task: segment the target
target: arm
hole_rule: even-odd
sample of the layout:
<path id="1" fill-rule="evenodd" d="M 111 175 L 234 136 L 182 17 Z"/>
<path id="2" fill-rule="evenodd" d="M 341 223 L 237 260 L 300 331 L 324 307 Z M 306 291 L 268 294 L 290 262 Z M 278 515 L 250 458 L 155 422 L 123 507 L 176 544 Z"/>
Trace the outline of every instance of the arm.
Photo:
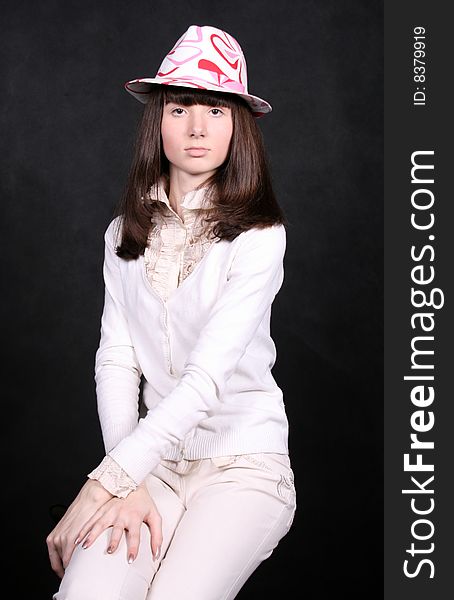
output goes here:
<path id="1" fill-rule="evenodd" d="M 202 420 L 217 412 L 222 404 L 222 399 L 226 384 L 255 334 L 264 316 L 269 309 L 283 282 L 283 260 L 286 244 L 285 228 L 281 225 L 262 229 L 253 229 L 246 232 L 233 261 L 223 293 L 214 306 L 207 322 L 202 329 L 197 342 L 189 355 L 181 377 L 175 388 L 139 422 L 134 430 L 120 441 L 109 453 L 136 483 L 140 483 L 149 472 L 159 463 L 161 454 L 168 447 L 183 439 L 186 434 Z"/>
<path id="2" fill-rule="evenodd" d="M 123 292 L 119 269 L 120 258 L 115 254 L 114 245 L 115 229 L 119 221 L 118 219 L 111 222 L 105 233 L 105 250 L 103 272 L 105 287 L 104 307 L 101 322 L 100 342 L 95 359 L 95 375 L 98 412 L 106 453 L 116 446 L 118 442 L 132 432 L 136 426 L 139 418 L 138 405 L 140 380 L 142 374 L 129 333 L 127 318 L 125 312 Z"/>

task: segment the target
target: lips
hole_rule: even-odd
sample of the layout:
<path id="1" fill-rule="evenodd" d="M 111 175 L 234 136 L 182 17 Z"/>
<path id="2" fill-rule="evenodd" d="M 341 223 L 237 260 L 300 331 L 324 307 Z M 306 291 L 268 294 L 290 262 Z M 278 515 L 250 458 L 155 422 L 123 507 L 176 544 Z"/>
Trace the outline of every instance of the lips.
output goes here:
<path id="1" fill-rule="evenodd" d="M 189 147 L 191 148 L 186 148 L 185 151 L 192 157 L 199 157 L 203 156 L 209 152 L 210 151 L 206 148 L 200 147 Z"/>

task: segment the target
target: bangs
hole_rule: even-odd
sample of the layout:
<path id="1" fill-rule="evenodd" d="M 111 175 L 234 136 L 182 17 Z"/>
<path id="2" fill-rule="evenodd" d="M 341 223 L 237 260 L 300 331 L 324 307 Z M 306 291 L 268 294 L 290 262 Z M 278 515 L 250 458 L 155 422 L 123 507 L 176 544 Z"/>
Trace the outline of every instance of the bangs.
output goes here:
<path id="1" fill-rule="evenodd" d="M 162 86 L 164 100 L 164 104 L 172 102 L 185 106 L 198 105 L 205 105 L 214 107 L 225 106 L 231 108 L 236 105 L 241 104 L 248 106 L 244 100 L 235 94 L 216 92 L 191 88 L 171 86 Z"/>

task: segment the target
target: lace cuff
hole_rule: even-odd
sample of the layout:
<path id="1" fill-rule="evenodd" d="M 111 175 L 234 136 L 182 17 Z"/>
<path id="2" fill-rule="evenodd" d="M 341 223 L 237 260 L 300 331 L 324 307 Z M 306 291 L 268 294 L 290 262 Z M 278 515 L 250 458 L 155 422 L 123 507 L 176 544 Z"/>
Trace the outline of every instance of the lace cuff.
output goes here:
<path id="1" fill-rule="evenodd" d="M 137 488 L 136 484 L 118 464 L 113 458 L 108 455 L 106 455 L 102 461 L 88 476 L 91 479 L 98 480 L 105 489 L 115 496 L 122 498 L 127 497 L 129 493 Z"/>

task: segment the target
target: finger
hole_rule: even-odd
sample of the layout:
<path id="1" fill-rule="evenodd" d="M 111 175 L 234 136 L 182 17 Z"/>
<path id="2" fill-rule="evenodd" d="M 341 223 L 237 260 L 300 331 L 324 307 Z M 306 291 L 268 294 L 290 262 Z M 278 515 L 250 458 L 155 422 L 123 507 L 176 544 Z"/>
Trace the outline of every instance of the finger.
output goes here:
<path id="1" fill-rule="evenodd" d="M 94 543 L 94 542 L 103 531 L 113 525 L 113 517 L 111 513 L 110 515 L 108 510 L 106 513 L 103 506 L 86 524 L 80 534 L 82 537 L 88 528 L 85 539 L 82 544 L 82 548 L 86 549 Z M 84 539 L 80 536 L 80 540 Z"/>
<path id="2" fill-rule="evenodd" d="M 76 545 L 80 543 L 88 534 L 89 533 L 93 523 L 91 518 L 79 531 L 74 541 L 74 545 Z"/>
<path id="3" fill-rule="evenodd" d="M 159 557 L 160 553 L 160 549 L 162 545 L 163 540 L 162 531 L 162 520 L 158 512 L 156 514 L 149 517 L 144 521 L 148 526 L 150 530 L 151 538 L 151 545 L 153 556 L 156 561 Z"/>
<path id="4" fill-rule="evenodd" d="M 62 569 L 66 569 L 72 554 L 74 547 L 66 531 L 50 538 L 50 541 L 48 545 L 49 551 L 52 555 L 55 563 L 55 557 L 58 556 L 57 561 L 57 567 L 59 575 L 63 576 L 63 572 Z"/>
<path id="5" fill-rule="evenodd" d="M 124 527 L 118 524 L 117 524 L 112 527 L 112 531 L 109 545 L 106 551 L 110 554 L 116 551 L 123 535 Z"/>
<path id="6" fill-rule="evenodd" d="M 99 519 L 91 528 L 82 543 L 82 549 L 86 549 L 92 545 L 103 531 L 108 528 L 110 524 Z"/>
<path id="7" fill-rule="evenodd" d="M 61 559 L 63 566 L 64 569 L 66 569 L 69 563 L 76 546 L 71 542 L 69 540 L 63 547 L 63 551 L 61 555 Z"/>
<path id="8" fill-rule="evenodd" d="M 52 570 L 61 578 L 63 577 L 64 573 L 63 565 L 61 560 L 60 555 L 56 549 L 52 547 L 48 547 L 48 552 Z"/>
<path id="9" fill-rule="evenodd" d="M 80 543 L 90 532 L 93 527 L 96 523 L 101 517 L 103 513 L 102 509 L 98 509 L 91 518 L 86 521 L 86 522 L 80 530 L 74 542 L 76 544 Z"/>
<path id="10" fill-rule="evenodd" d="M 136 558 L 138 553 L 140 542 L 140 530 L 141 522 L 130 526 L 127 531 L 127 547 L 128 551 L 127 553 L 128 559 L 128 563 L 132 563 Z"/>

